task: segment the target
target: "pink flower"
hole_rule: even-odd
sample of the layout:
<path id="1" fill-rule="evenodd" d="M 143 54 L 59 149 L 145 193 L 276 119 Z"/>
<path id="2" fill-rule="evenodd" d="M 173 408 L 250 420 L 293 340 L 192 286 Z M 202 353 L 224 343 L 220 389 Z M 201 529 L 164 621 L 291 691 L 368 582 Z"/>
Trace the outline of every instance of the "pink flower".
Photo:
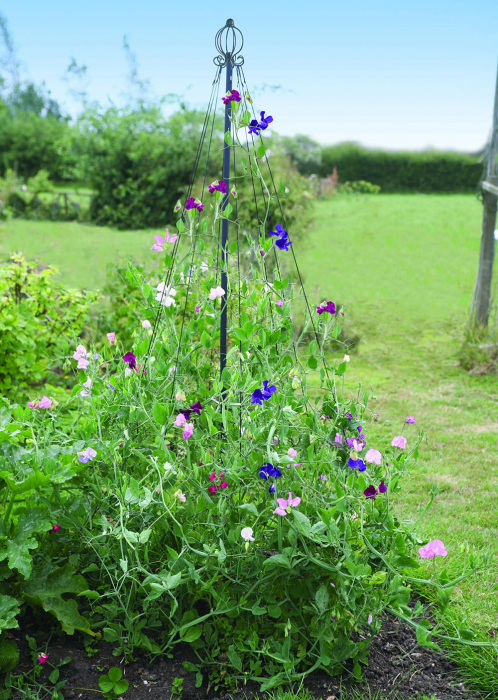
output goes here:
<path id="1" fill-rule="evenodd" d="M 288 449 L 288 454 L 291 459 L 295 459 L 297 455 L 297 451 L 293 448 L 292 447 Z"/>
<path id="2" fill-rule="evenodd" d="M 209 475 L 209 480 L 212 481 L 215 479 L 216 479 L 216 472 L 214 472 Z"/>
<path id="3" fill-rule="evenodd" d="M 219 486 L 219 488 L 223 489 L 228 487 L 228 483 L 226 481 L 222 481 Z"/>
<path id="4" fill-rule="evenodd" d="M 366 444 L 353 438 L 351 447 L 357 452 L 363 451 L 362 450 L 364 446 Z"/>
<path id="5" fill-rule="evenodd" d="M 186 423 L 184 427 L 183 435 L 183 439 L 187 440 L 188 439 L 192 436 L 194 428 L 194 424 L 192 423 Z"/>
<path id="6" fill-rule="evenodd" d="M 292 492 L 289 492 L 289 499 L 277 498 L 278 507 L 272 513 L 282 516 L 286 516 L 290 507 L 295 507 L 299 505 L 301 501 L 300 497 L 292 498 Z"/>
<path id="7" fill-rule="evenodd" d="M 408 416 L 405 421 L 405 423 L 412 424 L 416 423 L 415 422 L 415 418 L 412 416 Z"/>
<path id="8" fill-rule="evenodd" d="M 434 541 L 429 542 L 423 547 L 419 548 L 418 552 L 421 558 L 423 559 L 427 558 L 432 559 L 436 556 L 447 556 L 447 551 L 442 541 L 438 539 L 432 540 Z"/>
<path id="9" fill-rule="evenodd" d="M 221 297 L 220 298 L 225 295 L 225 290 L 220 286 L 219 286 L 215 288 L 211 288 L 209 295 L 209 299 L 211 300 L 215 300 L 216 298 Z"/>
<path id="10" fill-rule="evenodd" d="M 278 438 L 276 435 L 273 439 L 274 444 L 277 445 L 278 445 Z"/>
<path id="11" fill-rule="evenodd" d="M 395 436 L 392 441 L 391 446 L 396 447 L 403 449 L 406 447 L 407 440 L 404 436 L 400 435 L 401 436 Z"/>
<path id="12" fill-rule="evenodd" d="M 73 359 L 78 360 L 77 369 L 85 369 L 89 366 L 89 361 L 87 358 L 87 354 L 86 350 L 83 345 L 79 344 L 76 349 L 73 355 Z"/>
<path id="13" fill-rule="evenodd" d="M 372 622 L 373 618 L 371 614 L 369 614 L 367 622 L 370 625 Z"/>
<path id="14" fill-rule="evenodd" d="M 111 345 L 114 345 L 115 343 L 115 332 L 111 332 L 107 334 L 107 337 Z"/>
<path id="15" fill-rule="evenodd" d="M 200 307 L 196 305 L 195 308 L 195 312 L 198 313 L 200 312 Z"/>
<path id="16" fill-rule="evenodd" d="M 163 252 L 165 244 L 169 242 L 173 243 L 177 240 L 178 236 L 176 235 L 169 235 L 169 229 L 167 229 L 164 237 L 160 235 L 156 235 L 154 236 L 156 243 L 149 249 L 158 252 Z"/>
<path id="17" fill-rule="evenodd" d="M 37 409 L 45 408 L 50 409 L 52 405 L 52 400 L 47 397 L 46 398 L 45 394 L 39 402 L 28 402 L 28 405 L 30 408 Z"/>
<path id="18" fill-rule="evenodd" d="M 212 494 L 216 493 L 217 487 L 216 485 L 211 485 L 213 486 L 208 487 L 208 491 Z"/>
<path id="19" fill-rule="evenodd" d="M 337 433 L 334 440 L 335 445 L 338 446 L 342 445 L 343 442 L 343 438 L 341 434 Z"/>
<path id="20" fill-rule="evenodd" d="M 180 489 L 179 489 L 175 492 L 174 496 L 178 498 L 180 501 L 181 502 L 186 502 L 186 498 L 185 494 L 182 493 Z"/>
<path id="21" fill-rule="evenodd" d="M 283 301 L 281 300 L 277 300 L 276 304 L 281 308 L 283 307 Z"/>
<path id="22" fill-rule="evenodd" d="M 181 427 L 185 425 L 187 421 L 184 415 L 180 413 L 179 413 L 173 423 L 173 425 L 177 427 Z"/>
<path id="23" fill-rule="evenodd" d="M 44 653 L 41 653 L 38 657 L 38 662 L 41 664 L 45 663 L 48 659 L 48 655 Z"/>
<path id="24" fill-rule="evenodd" d="M 60 530 L 60 526 L 59 524 L 55 524 L 50 531 L 53 532 L 58 532 Z"/>
<path id="25" fill-rule="evenodd" d="M 150 321 L 146 320 L 142 321 L 142 324 L 141 324 L 144 329 L 149 329 L 151 328 L 151 324 Z"/>
<path id="26" fill-rule="evenodd" d="M 380 452 L 377 450 L 373 449 L 369 449 L 366 454 L 365 457 L 365 461 L 371 464 L 381 465 L 382 456 Z"/>

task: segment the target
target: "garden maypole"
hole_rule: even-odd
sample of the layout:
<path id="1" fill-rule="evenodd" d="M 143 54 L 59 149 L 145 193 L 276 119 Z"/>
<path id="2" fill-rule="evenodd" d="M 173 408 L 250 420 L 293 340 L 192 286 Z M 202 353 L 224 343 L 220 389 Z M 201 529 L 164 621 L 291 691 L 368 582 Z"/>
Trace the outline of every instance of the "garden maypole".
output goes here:
<path id="1" fill-rule="evenodd" d="M 498 71 L 495 91 L 492 126 L 485 178 L 482 183 L 483 195 L 483 218 L 481 244 L 479 264 L 474 293 L 471 320 L 481 326 L 487 326 L 490 312 L 492 279 L 495 243 L 495 231 L 497 214 L 498 192 Z"/>
<path id="2" fill-rule="evenodd" d="M 243 47 L 243 36 L 240 30 L 236 28 L 232 19 L 227 19 L 226 25 L 217 32 L 215 39 L 215 45 L 219 54 L 213 60 L 216 66 L 226 69 L 226 95 L 232 91 L 232 78 L 234 66 L 242 66 L 245 59 L 239 54 Z M 229 221 L 228 217 L 223 217 L 221 225 L 221 286 L 224 292 L 221 302 L 220 335 L 220 378 L 226 366 L 227 348 L 227 315 L 228 279 L 227 275 L 228 265 L 228 237 Z M 230 111 L 232 102 L 228 100 L 225 102 L 224 119 L 224 131 L 225 137 L 224 144 L 222 177 L 226 185 L 226 191 L 223 198 L 221 208 L 223 213 L 228 205 L 230 184 L 231 131 Z"/>

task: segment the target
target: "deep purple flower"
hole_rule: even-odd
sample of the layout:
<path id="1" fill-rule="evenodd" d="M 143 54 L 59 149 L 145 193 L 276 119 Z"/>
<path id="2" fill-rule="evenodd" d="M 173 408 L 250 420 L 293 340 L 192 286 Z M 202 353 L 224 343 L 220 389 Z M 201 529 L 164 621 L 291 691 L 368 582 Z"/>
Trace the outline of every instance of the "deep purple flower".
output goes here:
<path id="1" fill-rule="evenodd" d="M 200 212 L 202 212 L 204 205 L 200 202 L 196 202 L 195 198 L 191 197 L 189 198 L 188 198 L 185 204 L 185 209 L 188 210 L 196 209 Z"/>
<path id="2" fill-rule="evenodd" d="M 357 469 L 361 472 L 365 471 L 366 470 L 366 466 L 362 460 L 358 458 L 357 459 L 349 458 L 348 462 L 348 466 L 353 469 Z"/>
<path id="3" fill-rule="evenodd" d="M 320 315 L 325 312 L 330 313 L 328 314 L 334 315 L 336 312 L 335 304 L 331 301 L 327 301 L 329 302 L 323 304 L 316 307 L 317 313 Z"/>
<path id="4" fill-rule="evenodd" d="M 218 182 L 214 182 L 210 185 L 208 187 L 209 192 L 212 193 L 216 191 L 218 191 L 224 194 L 227 192 L 227 185 L 224 181 L 220 181 Z"/>
<path id="5" fill-rule="evenodd" d="M 350 412 L 346 414 L 348 415 L 347 416 L 348 420 L 352 420 L 353 418 L 352 414 Z"/>
<path id="6" fill-rule="evenodd" d="M 282 472 L 279 468 L 275 467 L 270 463 L 263 463 L 262 467 L 260 468 L 259 475 L 262 478 L 266 480 L 268 476 L 272 477 L 277 478 L 282 476 Z"/>
<path id="7" fill-rule="evenodd" d="M 130 352 L 128 352 L 122 358 L 125 363 L 127 363 L 130 369 L 134 369 L 136 366 L 136 358 L 134 354 Z"/>
<path id="8" fill-rule="evenodd" d="M 231 101 L 240 102 L 241 98 L 240 93 L 236 90 L 234 89 L 221 98 L 224 104 L 228 104 Z"/>
<path id="9" fill-rule="evenodd" d="M 275 385 L 268 387 L 268 382 L 266 379 L 263 383 L 263 390 L 257 388 L 252 394 L 252 398 L 251 403 L 256 403 L 262 406 L 262 401 L 270 399 L 272 394 L 277 390 Z"/>
<path id="10" fill-rule="evenodd" d="M 202 408 L 202 406 L 200 402 L 198 401 L 191 405 L 190 407 L 191 411 L 200 415 Z"/>
<path id="11" fill-rule="evenodd" d="M 262 250 L 260 250 L 260 254 L 263 258 L 264 254 L 264 251 Z"/>
<path id="12" fill-rule="evenodd" d="M 381 481 L 380 486 L 379 484 L 378 491 L 381 493 L 386 493 L 387 491 L 387 487 L 384 482 L 385 481 Z"/>
<path id="13" fill-rule="evenodd" d="M 370 485 L 364 490 L 364 494 L 367 498 L 375 500 L 377 495 L 378 495 L 378 490 L 373 485 Z"/>
<path id="14" fill-rule="evenodd" d="M 275 484 L 271 484 L 269 488 L 269 493 L 275 493 L 276 491 L 276 486 Z"/>

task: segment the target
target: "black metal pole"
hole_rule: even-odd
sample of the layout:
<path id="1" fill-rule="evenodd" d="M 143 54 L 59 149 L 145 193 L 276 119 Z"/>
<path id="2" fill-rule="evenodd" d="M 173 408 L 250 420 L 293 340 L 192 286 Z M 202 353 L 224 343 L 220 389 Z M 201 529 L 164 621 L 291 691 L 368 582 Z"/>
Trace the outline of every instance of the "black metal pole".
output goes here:
<path id="1" fill-rule="evenodd" d="M 227 308 L 228 286 L 227 282 L 228 262 L 228 235 L 229 223 L 228 218 L 223 218 L 221 226 L 221 286 L 225 293 L 221 299 L 220 340 L 220 377 L 226 365 L 227 347 Z M 223 166 L 222 177 L 227 187 L 227 191 L 222 200 L 222 211 L 224 211 L 228 203 L 229 197 L 230 163 L 231 147 L 225 140 L 223 155 Z M 228 53 L 226 65 L 226 93 L 230 92 L 232 88 L 232 68 L 231 55 Z M 231 130 L 231 124 L 229 116 L 229 112 L 231 103 L 227 102 L 225 106 L 224 133 Z"/>

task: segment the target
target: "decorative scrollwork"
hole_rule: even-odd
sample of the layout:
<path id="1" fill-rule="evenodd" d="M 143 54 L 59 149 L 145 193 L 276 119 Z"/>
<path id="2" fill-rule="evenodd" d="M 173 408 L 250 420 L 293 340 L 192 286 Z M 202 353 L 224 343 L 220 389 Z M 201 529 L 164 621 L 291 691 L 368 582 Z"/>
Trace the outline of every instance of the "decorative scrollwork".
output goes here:
<path id="1" fill-rule="evenodd" d="M 216 65 L 222 68 L 230 63 L 232 67 L 243 65 L 244 59 L 240 54 L 244 44 L 242 32 L 236 27 L 232 19 L 228 19 L 225 26 L 218 31 L 215 38 L 215 46 L 219 54 L 212 60 Z"/>

